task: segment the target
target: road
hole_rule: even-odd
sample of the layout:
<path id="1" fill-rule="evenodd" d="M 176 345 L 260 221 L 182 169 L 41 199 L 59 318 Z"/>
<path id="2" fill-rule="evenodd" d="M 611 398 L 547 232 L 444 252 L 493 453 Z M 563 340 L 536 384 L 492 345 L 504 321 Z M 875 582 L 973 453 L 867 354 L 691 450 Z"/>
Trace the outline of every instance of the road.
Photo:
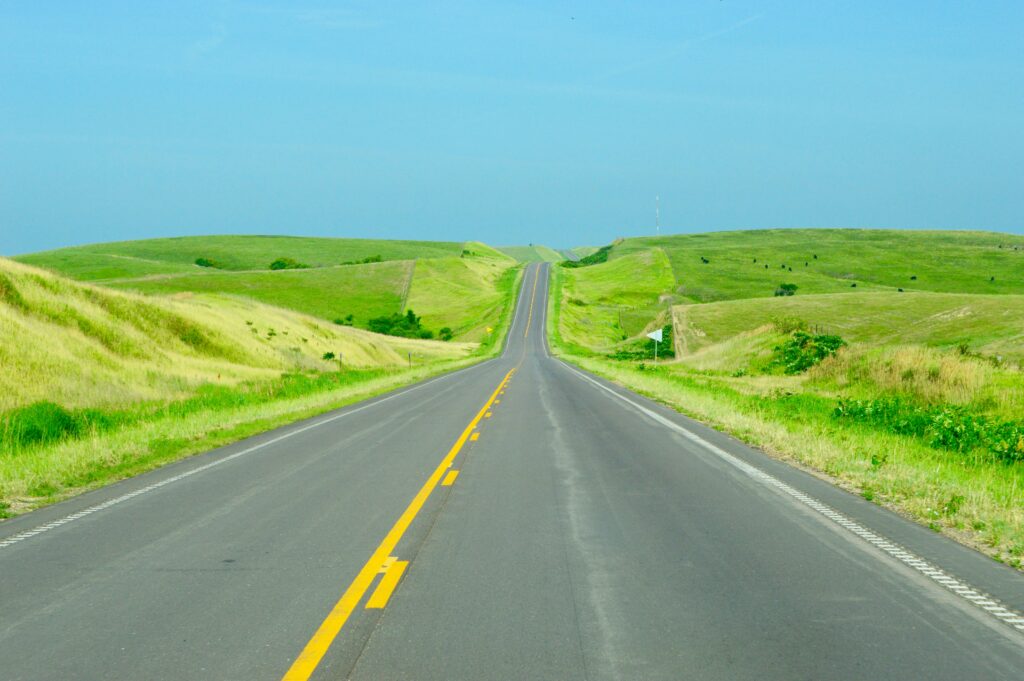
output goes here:
<path id="1" fill-rule="evenodd" d="M 0 524 L 0 679 L 785 679 L 1018 679 L 1024 673 L 1024 580 L 1017 572 L 643 398 L 579 371 L 550 356 L 545 339 L 548 265 L 534 265 L 527 271 L 505 353 L 497 359 L 217 450 Z"/>

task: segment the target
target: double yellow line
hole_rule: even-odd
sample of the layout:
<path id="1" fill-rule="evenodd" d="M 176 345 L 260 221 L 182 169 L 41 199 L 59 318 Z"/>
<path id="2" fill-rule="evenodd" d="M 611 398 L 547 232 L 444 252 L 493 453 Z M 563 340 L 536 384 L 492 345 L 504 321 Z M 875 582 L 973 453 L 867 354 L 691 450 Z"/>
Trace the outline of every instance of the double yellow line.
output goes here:
<path id="1" fill-rule="evenodd" d="M 421 488 L 335 605 L 283 677 L 284 681 L 307 681 L 378 574 L 386 567 L 394 583 L 388 585 L 387 596 L 395 586 L 405 565 L 396 570 L 387 562 L 394 563 L 391 554 L 431 494 L 443 477 L 480 421 L 489 411 L 499 394 L 504 389 L 514 372 L 514 367 L 506 375 L 490 397 L 464 430 L 450 450 Z M 386 594 L 382 600 L 386 603 Z"/>

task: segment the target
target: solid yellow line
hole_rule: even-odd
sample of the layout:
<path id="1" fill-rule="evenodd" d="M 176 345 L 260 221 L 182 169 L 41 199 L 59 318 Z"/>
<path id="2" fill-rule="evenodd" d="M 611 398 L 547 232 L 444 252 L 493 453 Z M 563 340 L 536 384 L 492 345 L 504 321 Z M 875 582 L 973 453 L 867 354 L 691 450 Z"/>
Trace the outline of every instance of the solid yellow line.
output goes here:
<path id="1" fill-rule="evenodd" d="M 442 483 L 442 486 L 450 486 L 453 484 L 459 473 L 459 470 L 452 470 L 447 474 Z"/>
<path id="2" fill-rule="evenodd" d="M 538 280 L 540 275 L 535 273 L 535 278 L 532 292 L 527 325 L 524 334 L 524 339 L 528 337 L 529 332 L 532 321 L 532 316 L 534 307 L 534 303 Z"/>
<path id="3" fill-rule="evenodd" d="M 394 561 L 389 567 L 380 581 L 376 589 L 367 602 L 366 609 L 377 609 L 384 608 L 408 565 L 408 561 Z"/>
<path id="4" fill-rule="evenodd" d="M 283 681 L 306 681 L 310 677 L 351 614 L 355 609 L 375 577 L 438 483 L 500 391 L 505 386 L 515 369 L 511 369 L 480 410 L 461 434 L 449 452 L 430 476 L 332 609 L 283 677 Z"/>

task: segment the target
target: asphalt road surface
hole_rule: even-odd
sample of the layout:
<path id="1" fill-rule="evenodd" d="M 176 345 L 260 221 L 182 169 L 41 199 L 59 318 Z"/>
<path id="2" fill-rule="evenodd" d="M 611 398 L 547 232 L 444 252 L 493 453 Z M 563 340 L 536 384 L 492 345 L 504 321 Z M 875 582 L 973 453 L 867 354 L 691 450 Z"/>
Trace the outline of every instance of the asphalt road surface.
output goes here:
<path id="1" fill-rule="evenodd" d="M 552 359 L 544 339 L 548 265 L 533 265 L 527 272 L 505 354 L 501 358 L 259 436 L 0 524 L 0 679 L 686 679 L 1024 679 L 1024 577 L 1001 565 L 645 399 Z"/>

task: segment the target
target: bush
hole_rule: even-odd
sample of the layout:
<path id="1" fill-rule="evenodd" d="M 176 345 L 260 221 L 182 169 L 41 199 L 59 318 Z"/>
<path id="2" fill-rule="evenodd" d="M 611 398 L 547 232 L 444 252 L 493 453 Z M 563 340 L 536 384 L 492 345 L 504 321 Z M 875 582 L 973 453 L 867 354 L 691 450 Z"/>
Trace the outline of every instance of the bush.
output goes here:
<path id="1" fill-rule="evenodd" d="M 443 341 L 451 341 L 453 337 L 453 330 L 449 327 L 442 327 L 438 333 L 438 338 Z"/>
<path id="2" fill-rule="evenodd" d="M 799 286 L 791 283 L 783 283 L 775 290 L 774 295 L 777 297 L 791 296 L 794 295 Z"/>
<path id="3" fill-rule="evenodd" d="M 336 356 L 334 352 L 326 352 L 322 355 L 322 359 L 326 361 L 335 360 Z"/>
<path id="4" fill-rule="evenodd" d="M 410 308 L 404 316 L 395 312 L 391 315 L 374 318 L 368 321 L 368 330 L 378 333 L 409 338 L 432 338 L 434 333 L 423 328 L 421 324 L 421 320 Z"/>
<path id="5" fill-rule="evenodd" d="M 272 262 L 269 266 L 271 270 L 300 269 L 304 269 L 309 268 L 309 266 L 298 262 L 293 259 L 285 257 L 281 257 Z"/>
<path id="6" fill-rule="evenodd" d="M 774 356 L 769 364 L 769 368 L 782 367 L 785 373 L 790 375 L 800 373 L 819 363 L 828 357 L 835 355 L 839 348 L 847 345 L 840 336 L 824 334 L 810 334 L 804 331 L 795 331 L 790 339 L 774 348 Z"/>
<path id="7" fill-rule="evenodd" d="M 865 423 L 901 435 L 907 435 L 926 439 L 929 445 L 935 448 L 963 452 L 974 450 L 986 451 L 1004 463 L 1024 462 L 1024 422 L 996 420 L 970 411 L 967 407 L 948 405 L 925 407 L 906 402 L 897 397 L 866 400 L 840 400 L 834 411 L 834 417 Z"/>
<path id="8" fill-rule="evenodd" d="M 796 317 L 776 317 L 772 319 L 772 324 L 776 331 L 785 334 L 790 334 L 796 331 L 806 331 L 808 327 L 806 321 Z"/>
<path id="9" fill-rule="evenodd" d="M 220 263 L 214 260 L 204 257 L 200 257 L 195 260 L 195 263 L 197 266 L 211 268 L 221 268 Z"/>
<path id="10" fill-rule="evenodd" d="M 339 317 L 334 319 L 334 323 L 337 325 L 346 326 L 354 326 L 354 314 L 350 314 L 343 318 Z"/>
<path id="11" fill-rule="evenodd" d="M 340 264 L 344 265 L 365 264 L 382 262 L 383 260 L 382 255 L 375 255 L 366 257 L 360 260 L 347 261 Z"/>

